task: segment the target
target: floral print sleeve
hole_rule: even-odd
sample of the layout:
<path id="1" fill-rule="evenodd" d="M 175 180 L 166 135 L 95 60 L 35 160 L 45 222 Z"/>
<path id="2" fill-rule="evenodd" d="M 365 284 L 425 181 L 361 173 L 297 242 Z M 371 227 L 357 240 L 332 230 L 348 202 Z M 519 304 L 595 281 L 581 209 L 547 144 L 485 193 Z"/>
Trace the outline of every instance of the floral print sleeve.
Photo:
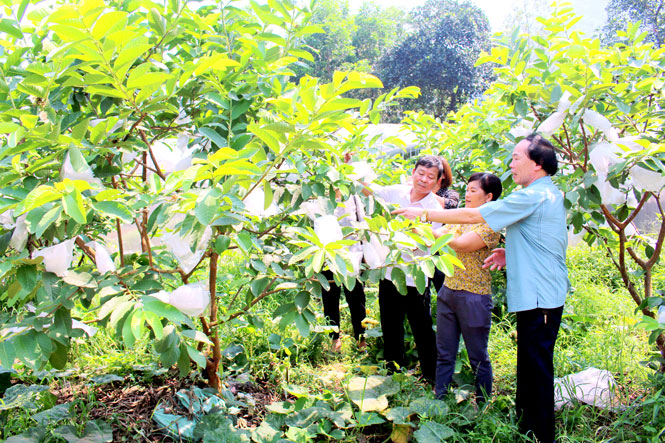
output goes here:
<path id="1" fill-rule="evenodd" d="M 449 188 L 441 188 L 436 194 L 441 197 L 445 198 L 445 209 L 454 209 L 458 207 L 459 203 L 459 196 L 458 192 Z"/>

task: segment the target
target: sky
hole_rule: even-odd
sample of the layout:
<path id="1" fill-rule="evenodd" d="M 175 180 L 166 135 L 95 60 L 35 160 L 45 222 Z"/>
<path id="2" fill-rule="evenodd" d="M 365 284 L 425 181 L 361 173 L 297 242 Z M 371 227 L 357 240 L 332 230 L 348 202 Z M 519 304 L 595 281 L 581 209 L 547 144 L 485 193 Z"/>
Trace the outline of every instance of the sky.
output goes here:
<path id="1" fill-rule="evenodd" d="M 591 35 L 594 30 L 604 24 L 606 17 L 605 8 L 609 0 L 568 0 L 572 5 L 576 13 L 583 17 L 576 27 Z M 503 30 L 511 12 L 521 0 L 469 0 L 473 3 L 480 7 L 487 15 L 493 31 L 497 32 Z M 374 0 L 374 2 L 384 7 L 391 6 L 395 6 L 409 9 L 414 6 L 418 6 L 423 4 L 425 0 Z M 354 13 L 365 0 L 348 0 L 351 9 Z M 551 0 L 539 0 L 549 4 Z"/>

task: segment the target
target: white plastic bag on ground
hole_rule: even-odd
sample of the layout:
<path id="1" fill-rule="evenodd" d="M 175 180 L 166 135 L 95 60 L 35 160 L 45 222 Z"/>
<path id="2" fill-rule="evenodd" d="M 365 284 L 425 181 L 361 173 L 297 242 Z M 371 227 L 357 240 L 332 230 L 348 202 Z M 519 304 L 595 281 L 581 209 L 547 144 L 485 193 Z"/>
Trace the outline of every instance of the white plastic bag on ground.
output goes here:
<path id="1" fill-rule="evenodd" d="M 317 236 L 323 245 L 343 239 L 343 235 L 337 218 L 333 215 L 324 215 L 314 220 L 314 230 Z"/>
<path id="2" fill-rule="evenodd" d="M 32 259 L 40 256 L 44 258 L 43 264 L 44 264 L 46 271 L 54 273 L 62 278 L 71 265 L 73 258 L 73 250 L 75 239 L 70 239 L 53 246 L 41 249 L 33 252 Z"/>
<path id="3" fill-rule="evenodd" d="M 615 390 L 616 383 L 613 377 L 609 371 L 595 368 L 588 368 L 586 370 L 560 378 L 554 379 L 555 397 L 555 408 L 557 411 L 574 400 L 605 409 L 617 409 L 620 405 Z"/>

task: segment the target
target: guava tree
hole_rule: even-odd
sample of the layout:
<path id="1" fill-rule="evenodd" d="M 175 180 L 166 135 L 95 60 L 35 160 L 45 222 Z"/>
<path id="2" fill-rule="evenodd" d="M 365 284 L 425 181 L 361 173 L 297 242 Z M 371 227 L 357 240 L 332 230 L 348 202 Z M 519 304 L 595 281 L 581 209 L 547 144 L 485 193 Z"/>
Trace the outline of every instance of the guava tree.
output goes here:
<path id="1" fill-rule="evenodd" d="M 211 386 L 220 387 L 220 325 L 244 316 L 266 296 L 288 290 L 293 299 L 274 313 L 284 327 L 293 324 L 306 336 L 316 319 L 309 299 L 330 283 L 319 272 L 326 266 L 346 285 L 356 284 L 352 264 L 345 247 L 352 232 L 368 240 L 382 238 L 385 248 L 393 246 L 393 231 L 404 230 L 421 249 L 433 244 L 433 237 L 413 235 L 411 222 L 385 219 L 385 209 L 377 203 L 365 223 L 322 241 L 300 204 L 316 200 L 316 215 L 332 214 L 337 203 L 359 190 L 353 166 L 343 162 L 346 151 L 360 151 L 363 125 L 379 119 L 381 109 L 397 98 L 415 96 L 417 89 L 393 90 L 374 101 L 344 98 L 346 91 L 383 86 L 376 77 L 357 73 L 335 73 L 330 84 L 305 76 L 295 85 L 290 67 L 311 55 L 298 47 L 305 36 L 320 29 L 307 23 L 310 13 L 286 0 L 247 4 L 231 1 L 214 4 L 173 0 L 164 2 L 91 0 L 48 8 L 28 8 L 28 1 L 4 6 L 0 53 L 0 284 L 0 364 L 5 367 L 65 367 L 72 339 L 84 336 L 90 324 L 111 328 L 127 349 L 148 336 L 164 366 L 176 365 L 186 375 L 194 363 L 204 370 Z M 422 286 L 435 267 L 451 269 L 445 255 L 405 265 Z M 359 279 L 378 281 L 388 264 L 404 262 L 397 247 L 371 269 L 363 269 Z M 234 282 L 217 271 L 222 254 L 233 267 Z M 400 287 L 404 286 L 404 271 L 392 272 Z M 372 157 L 372 148 L 362 150 L 361 157 Z"/>
<path id="2" fill-rule="evenodd" d="M 536 131 L 549 138 L 556 147 L 561 169 L 555 179 L 564 192 L 571 234 L 580 233 L 589 244 L 595 243 L 606 249 L 609 258 L 619 271 L 624 285 L 643 317 L 640 325 L 651 331 L 649 341 L 656 344 L 661 371 L 665 371 L 665 324 L 658 322 L 658 309 L 665 304 L 663 293 L 654 292 L 654 272 L 661 265 L 659 261 L 665 237 L 665 222 L 662 191 L 665 184 L 665 159 L 663 106 L 665 51 L 645 42 L 645 34 L 638 34 L 636 25 L 618 35 L 621 41 L 610 47 L 602 47 L 600 42 L 570 29 L 578 19 L 570 8 L 557 6 L 551 17 L 539 18 L 544 27 L 543 35 L 523 35 L 519 29 L 497 41 L 491 51 L 480 56 L 478 64 L 493 63 L 497 79 L 480 100 L 467 104 L 443 123 L 421 113 L 411 113 L 406 122 L 430 149 L 444 151 L 460 176 L 466 177 L 473 171 L 499 172 L 508 192 L 513 185 L 508 167 L 513 146 L 521 137 Z M 651 229 L 635 230 L 634 221 L 650 205 L 653 214 Z"/>

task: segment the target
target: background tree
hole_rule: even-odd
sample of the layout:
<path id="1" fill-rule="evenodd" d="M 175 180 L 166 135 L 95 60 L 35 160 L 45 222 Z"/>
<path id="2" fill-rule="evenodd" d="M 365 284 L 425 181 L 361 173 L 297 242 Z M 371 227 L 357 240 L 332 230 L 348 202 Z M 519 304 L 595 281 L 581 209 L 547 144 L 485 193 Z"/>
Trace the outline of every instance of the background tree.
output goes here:
<path id="1" fill-rule="evenodd" d="M 384 8 L 368 0 L 362 4 L 357 14 L 350 14 L 348 1 L 324 0 L 317 0 L 314 5 L 311 23 L 319 25 L 324 32 L 305 36 L 304 43 L 315 59 L 310 63 L 297 69 L 299 75 L 309 75 L 329 81 L 334 70 L 356 70 L 362 72 L 373 72 L 376 64 L 382 54 L 403 37 L 406 13 L 398 8 Z"/>
<path id="2" fill-rule="evenodd" d="M 381 56 L 388 50 L 404 38 L 407 14 L 403 10 L 393 7 L 383 8 L 377 3 L 366 1 L 361 6 L 358 12 L 354 17 L 355 29 L 352 38 L 356 61 L 361 63 L 365 62 L 369 68 L 373 72 Z"/>
<path id="3" fill-rule="evenodd" d="M 484 67 L 477 68 L 473 65 L 481 51 L 489 49 L 489 41 L 490 31 L 488 19 L 480 9 L 470 3 L 453 0 L 428 0 L 423 6 L 415 8 L 411 11 L 408 22 L 410 31 L 403 41 L 391 49 L 380 59 L 376 73 L 388 87 L 412 85 L 419 87 L 422 93 L 421 98 L 404 105 L 408 109 L 419 109 L 442 118 L 449 112 L 454 110 L 468 98 L 483 91 L 489 84 L 491 71 Z"/>
<path id="4" fill-rule="evenodd" d="M 539 17 L 546 17 L 551 14 L 552 8 L 547 2 L 536 0 L 521 0 L 513 3 L 513 8 L 512 13 L 508 14 L 502 27 L 509 33 L 517 27 L 519 32 L 531 35 L 539 35 L 544 29 L 543 24 L 536 19 Z"/>
<path id="5" fill-rule="evenodd" d="M 625 31 L 630 23 L 640 21 L 641 23 L 640 32 L 647 32 L 646 41 L 652 42 L 658 47 L 662 45 L 665 39 L 665 2 L 662 0 L 609 0 L 606 10 L 608 15 L 606 24 L 603 30 L 603 39 L 605 43 L 610 44 L 618 40 L 617 31 L 623 30 Z"/>
<path id="6" fill-rule="evenodd" d="M 345 66 L 353 65 L 357 60 L 352 42 L 356 26 L 353 18 L 350 14 L 347 0 L 317 0 L 312 11 L 311 23 L 320 26 L 323 32 L 304 36 L 303 43 L 313 58 L 312 62 L 297 69 L 299 75 L 308 75 L 330 81 L 334 72 L 341 69 Z"/>

